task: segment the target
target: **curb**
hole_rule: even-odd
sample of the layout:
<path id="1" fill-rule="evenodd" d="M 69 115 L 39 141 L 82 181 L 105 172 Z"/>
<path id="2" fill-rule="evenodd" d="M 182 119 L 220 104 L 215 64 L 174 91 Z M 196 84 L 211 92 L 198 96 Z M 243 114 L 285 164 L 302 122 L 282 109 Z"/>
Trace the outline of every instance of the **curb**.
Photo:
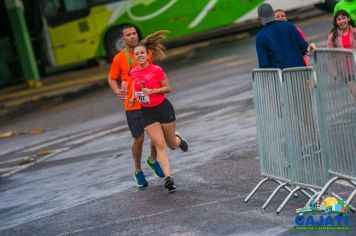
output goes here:
<path id="1" fill-rule="evenodd" d="M 29 112 L 42 108 L 48 107 L 52 105 L 78 98 L 96 90 L 100 88 L 108 87 L 106 79 L 99 79 L 95 82 L 77 86 L 66 88 L 64 93 L 62 89 L 62 91 L 50 91 L 52 92 L 45 91 L 42 93 L 33 95 L 30 97 L 21 99 L 20 101 L 12 100 L 6 103 L 1 104 L 0 113 L 0 122 L 6 121 Z"/>

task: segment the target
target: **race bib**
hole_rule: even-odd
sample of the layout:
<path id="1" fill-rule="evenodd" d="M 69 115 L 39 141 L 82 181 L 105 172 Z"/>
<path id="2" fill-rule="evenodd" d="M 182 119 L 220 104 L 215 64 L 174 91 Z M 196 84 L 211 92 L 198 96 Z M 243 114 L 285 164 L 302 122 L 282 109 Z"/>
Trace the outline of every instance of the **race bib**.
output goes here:
<path id="1" fill-rule="evenodd" d="M 141 104 L 148 104 L 150 103 L 150 99 L 149 96 L 145 95 L 142 91 L 138 91 L 140 92 L 135 92 L 135 95 L 138 99 Z"/>

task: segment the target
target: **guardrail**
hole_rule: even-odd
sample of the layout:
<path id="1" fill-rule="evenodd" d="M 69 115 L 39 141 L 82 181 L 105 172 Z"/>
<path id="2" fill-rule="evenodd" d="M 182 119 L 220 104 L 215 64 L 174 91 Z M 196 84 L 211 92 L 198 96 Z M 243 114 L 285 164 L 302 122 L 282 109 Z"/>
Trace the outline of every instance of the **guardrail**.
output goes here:
<path id="1" fill-rule="evenodd" d="M 315 69 L 310 67 L 292 68 L 282 70 L 276 69 L 256 69 L 252 71 L 254 100 L 256 113 L 257 136 L 262 179 L 245 199 L 247 203 L 265 182 L 272 181 L 279 184 L 274 190 L 261 208 L 266 208 L 269 203 L 282 188 L 286 189 L 290 192 L 275 212 L 280 213 L 289 199 L 299 191 L 309 198 L 309 202 L 320 199 L 332 183 L 339 180 L 345 180 L 356 187 L 356 86 L 355 79 L 356 75 L 355 52 L 350 50 L 336 49 L 320 49 L 315 51 Z M 356 194 L 355 189 L 345 203 L 350 203 Z M 331 193 L 338 198 L 342 199 L 337 194 Z M 329 181 L 329 176 L 335 176 Z"/>

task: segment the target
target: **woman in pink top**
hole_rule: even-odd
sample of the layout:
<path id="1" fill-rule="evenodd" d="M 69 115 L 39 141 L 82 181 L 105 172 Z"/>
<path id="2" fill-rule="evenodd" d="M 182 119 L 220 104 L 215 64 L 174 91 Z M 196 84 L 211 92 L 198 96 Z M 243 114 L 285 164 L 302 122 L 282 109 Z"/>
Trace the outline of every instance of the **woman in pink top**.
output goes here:
<path id="1" fill-rule="evenodd" d="M 349 14 L 345 11 L 344 10 L 336 11 L 333 22 L 333 27 L 328 36 L 327 45 L 328 48 L 341 48 L 356 49 L 356 31 L 355 26 L 353 21 L 351 21 Z"/>
<path id="2" fill-rule="evenodd" d="M 343 48 L 356 50 L 356 30 L 354 22 L 351 19 L 348 13 L 344 10 L 340 10 L 335 13 L 333 21 L 333 27 L 328 36 L 327 43 L 327 48 Z M 344 64 L 345 65 L 348 73 L 348 78 L 341 78 L 344 80 L 348 81 L 348 87 L 351 94 L 356 97 L 355 69 L 350 58 L 346 58 Z M 338 69 L 332 66 L 329 66 L 329 68 L 334 74 L 335 79 L 337 79 L 339 73 L 336 72 Z"/>
<path id="3" fill-rule="evenodd" d="M 144 41 L 139 43 L 139 45 L 135 47 L 134 52 L 135 59 L 138 64 L 129 74 L 134 81 L 135 94 L 141 105 L 141 117 L 144 128 L 154 144 L 156 148 L 158 161 L 165 175 L 165 188 L 167 188 L 169 192 L 174 192 L 176 187 L 171 176 L 168 154 L 167 150 L 167 146 L 173 150 L 179 148 L 184 151 L 188 151 L 188 145 L 185 139 L 180 134 L 176 132 L 175 112 L 173 106 L 166 97 L 165 94 L 171 92 L 171 87 L 168 79 L 165 73 L 160 66 L 148 63 L 148 49 L 159 53 L 164 56 L 163 48 L 159 41 L 163 39 L 159 37 L 159 32 L 147 37 Z"/>

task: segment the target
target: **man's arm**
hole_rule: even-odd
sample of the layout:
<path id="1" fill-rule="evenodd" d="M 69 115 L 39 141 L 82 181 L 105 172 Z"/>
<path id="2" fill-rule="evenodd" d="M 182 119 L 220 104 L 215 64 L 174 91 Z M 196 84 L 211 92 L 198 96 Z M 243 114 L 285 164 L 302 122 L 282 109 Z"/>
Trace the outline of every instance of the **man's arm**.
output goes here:
<path id="1" fill-rule="evenodd" d="M 256 38 L 256 49 L 258 58 L 259 68 L 269 68 L 271 67 L 268 59 L 268 55 L 266 50 L 263 44 L 259 38 Z"/>
<path id="2" fill-rule="evenodd" d="M 119 87 L 117 79 L 121 76 L 121 71 L 119 65 L 120 64 L 119 57 L 117 56 L 115 56 L 111 65 L 110 70 L 108 76 L 108 83 L 110 87 L 116 96 L 123 100 L 126 96 L 126 91 L 122 90 L 121 87 Z"/>
<path id="3" fill-rule="evenodd" d="M 109 77 L 108 78 L 108 83 L 110 87 L 116 96 L 117 94 L 118 96 L 120 89 L 118 85 L 116 80 L 112 79 Z"/>
<path id="4" fill-rule="evenodd" d="M 123 100 L 127 97 L 126 96 L 127 91 L 123 90 L 124 89 L 119 88 L 117 81 L 118 80 L 111 79 L 109 76 L 108 81 L 108 83 L 110 87 L 114 93 L 119 99 Z"/>

